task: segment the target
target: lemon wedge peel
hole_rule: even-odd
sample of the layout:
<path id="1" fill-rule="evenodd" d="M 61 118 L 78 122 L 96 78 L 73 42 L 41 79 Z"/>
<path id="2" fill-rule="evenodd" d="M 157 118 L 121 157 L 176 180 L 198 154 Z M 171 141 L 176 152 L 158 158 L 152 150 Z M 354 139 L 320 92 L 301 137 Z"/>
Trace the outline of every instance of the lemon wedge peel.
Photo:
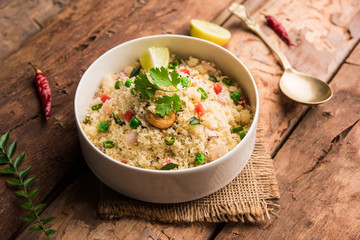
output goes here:
<path id="1" fill-rule="evenodd" d="M 217 44 L 221 46 L 225 45 L 230 39 L 231 37 L 231 32 L 226 29 L 216 24 L 202 20 L 196 19 L 192 19 L 190 23 L 190 34 L 191 36 L 196 37 L 210 41 Z"/>
<path id="2" fill-rule="evenodd" d="M 142 67 L 147 70 L 153 68 L 167 67 L 169 63 L 170 56 L 168 48 L 164 47 L 151 47 L 145 51 L 140 57 L 139 59 Z"/>

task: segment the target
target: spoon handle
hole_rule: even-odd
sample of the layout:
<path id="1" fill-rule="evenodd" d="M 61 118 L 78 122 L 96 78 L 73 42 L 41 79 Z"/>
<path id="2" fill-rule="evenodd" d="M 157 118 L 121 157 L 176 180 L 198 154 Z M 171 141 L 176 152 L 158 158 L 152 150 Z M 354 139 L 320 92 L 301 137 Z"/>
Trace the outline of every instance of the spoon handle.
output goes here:
<path id="1" fill-rule="evenodd" d="M 245 23 L 247 27 L 260 37 L 260 38 L 273 52 L 277 54 L 282 64 L 284 69 L 292 69 L 291 65 L 283 53 L 275 47 L 273 45 L 270 41 L 268 37 L 263 33 L 260 27 L 255 21 L 251 19 L 246 9 L 243 5 L 237 3 L 233 3 L 229 8 L 229 11 L 234 15 L 238 17 Z"/>

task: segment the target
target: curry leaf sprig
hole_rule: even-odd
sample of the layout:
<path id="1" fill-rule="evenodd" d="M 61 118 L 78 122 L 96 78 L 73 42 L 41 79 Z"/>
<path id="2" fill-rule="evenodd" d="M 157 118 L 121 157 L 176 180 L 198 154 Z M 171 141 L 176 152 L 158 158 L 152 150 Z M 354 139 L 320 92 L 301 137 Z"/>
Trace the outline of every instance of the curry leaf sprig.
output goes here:
<path id="1" fill-rule="evenodd" d="M 157 90 L 165 92 L 175 92 L 171 97 L 166 95 L 158 98 L 155 102 L 157 106 L 154 111 L 162 116 L 167 115 L 174 111 L 179 111 L 181 108 L 181 102 L 180 97 L 175 93 L 181 90 L 177 87 L 181 80 L 178 73 L 175 70 L 171 72 L 169 78 L 169 73 L 167 69 L 163 67 L 159 68 L 153 68 L 149 70 L 151 82 L 145 73 L 140 73 L 135 79 L 135 91 L 140 92 L 140 97 L 143 99 L 150 99 L 154 97 Z M 160 87 L 168 87 L 173 86 L 173 90 L 167 90 Z"/>
<path id="2" fill-rule="evenodd" d="M 16 194 L 21 196 L 25 198 L 26 202 L 22 203 L 21 206 L 22 208 L 33 211 L 32 213 L 26 216 L 23 220 L 30 222 L 36 222 L 36 224 L 30 227 L 29 231 L 43 231 L 49 240 L 51 239 L 51 235 L 57 231 L 50 229 L 46 229 L 45 225 L 49 223 L 56 218 L 50 217 L 43 220 L 40 219 L 38 214 L 41 209 L 45 207 L 45 204 L 39 204 L 35 206 L 33 203 L 33 199 L 38 195 L 39 189 L 37 188 L 30 192 L 29 187 L 35 178 L 31 177 L 26 178 L 30 172 L 31 166 L 28 167 L 21 170 L 19 168 L 25 157 L 25 152 L 11 160 L 16 150 L 17 146 L 17 139 L 13 142 L 5 149 L 6 146 L 9 139 L 9 132 L 8 132 L 0 137 L 0 165 L 8 164 L 9 167 L 2 168 L 0 171 L 1 174 L 8 174 L 15 175 L 17 178 L 7 180 L 8 183 L 14 185 L 19 186 L 20 190 L 15 191 Z"/>

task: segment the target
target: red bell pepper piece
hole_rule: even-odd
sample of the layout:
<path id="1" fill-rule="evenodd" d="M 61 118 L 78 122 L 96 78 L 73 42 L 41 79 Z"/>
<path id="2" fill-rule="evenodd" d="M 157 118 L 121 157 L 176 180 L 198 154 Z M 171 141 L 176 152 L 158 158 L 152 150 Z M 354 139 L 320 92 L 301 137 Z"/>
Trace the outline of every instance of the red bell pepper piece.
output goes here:
<path id="1" fill-rule="evenodd" d="M 190 71 L 187 69 L 180 69 L 180 72 L 182 72 L 188 75 L 190 75 Z"/>
<path id="2" fill-rule="evenodd" d="M 123 117 L 128 123 L 134 116 L 134 115 L 132 111 L 128 110 L 127 110 L 124 115 Z"/>
<path id="3" fill-rule="evenodd" d="M 110 100 L 111 98 L 105 94 L 101 97 L 101 101 L 104 103 L 106 100 Z"/>

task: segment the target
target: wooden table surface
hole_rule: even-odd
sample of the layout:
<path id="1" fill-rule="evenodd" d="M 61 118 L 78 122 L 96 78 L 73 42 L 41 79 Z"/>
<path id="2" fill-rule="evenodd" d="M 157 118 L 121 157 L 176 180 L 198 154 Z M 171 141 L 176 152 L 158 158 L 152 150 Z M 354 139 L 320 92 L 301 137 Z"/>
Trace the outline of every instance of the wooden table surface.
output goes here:
<path id="1" fill-rule="evenodd" d="M 127 0 L 108 1 L 100 0 L 1 0 L 0 5 L 0 74 L 1 88 L 0 135 L 10 129 L 11 139 L 19 139 L 18 152 L 27 151 L 23 166 L 33 165 L 32 175 L 36 176 L 34 184 L 41 190 L 38 200 L 48 205 L 39 215 L 43 218 L 50 216 L 57 217 L 50 225 L 58 232 L 53 236 L 57 239 L 360 239 L 360 45 L 360 0 L 318 0 L 314 1 L 278 0 L 249 0 L 241 1 L 277 47 L 284 53 L 295 68 L 329 82 L 334 91 L 334 99 L 322 105 L 310 107 L 292 102 L 280 93 L 278 84 L 282 71 L 276 59 L 260 40 L 246 29 L 236 17 L 230 17 L 227 8 L 234 0 Z M 76 87 L 83 73 L 94 60 L 109 49 L 124 42 L 138 37 L 164 33 L 188 35 L 189 22 L 193 17 L 221 24 L 232 32 L 232 38 L 225 47 L 239 57 L 251 71 L 259 87 L 261 116 L 266 127 L 270 153 L 274 158 L 274 165 L 281 196 L 279 203 L 281 207 L 269 221 L 260 225 L 236 223 L 218 223 L 168 224 L 132 218 L 124 218 L 117 221 L 103 221 L 96 215 L 99 182 L 86 166 L 79 147 L 73 111 L 73 101 Z M 29 213 L 20 207 L 21 198 L 13 194 L 14 188 L 5 182 L 7 178 L 2 176 L 0 183 L 0 239 L 43 239 L 44 235 L 28 232 L 29 225 L 21 219 Z M 34 74 L 27 61 L 32 61 L 42 68 L 50 81 L 53 97 L 53 107 L 50 120 L 45 123 L 33 82 Z M 286 28 L 296 46 L 288 47 L 264 22 L 264 14 L 274 15 Z"/>

